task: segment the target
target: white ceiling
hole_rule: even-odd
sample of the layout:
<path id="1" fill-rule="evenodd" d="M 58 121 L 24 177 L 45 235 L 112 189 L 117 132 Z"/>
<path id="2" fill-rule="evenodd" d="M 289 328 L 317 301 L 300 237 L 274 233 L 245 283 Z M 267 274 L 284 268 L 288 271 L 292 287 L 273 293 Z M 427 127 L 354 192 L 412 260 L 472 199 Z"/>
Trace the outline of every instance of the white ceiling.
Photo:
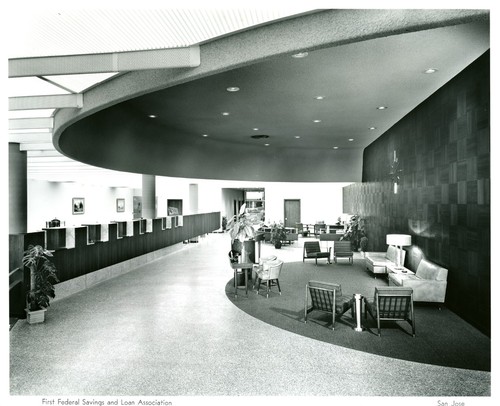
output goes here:
<path id="1" fill-rule="evenodd" d="M 131 9 L 38 9 L 31 7 L 12 7 L 7 10 L 7 19 L 16 35 L 9 38 L 6 51 L 8 59 L 71 55 L 94 54 L 184 47 L 201 43 L 231 33 L 275 20 L 310 11 L 307 7 L 289 6 L 285 9 L 153 9 L 149 10 Z M 74 161 L 60 154 L 53 146 L 51 128 L 19 128 L 9 125 L 9 142 L 19 142 L 21 149 L 28 151 L 28 178 L 53 181 L 69 181 L 141 188 L 141 175 L 101 169 Z M 108 73 L 9 78 L 7 93 L 9 97 L 49 95 L 77 94 L 119 73 Z M 56 109 L 14 110 L 8 113 L 8 119 L 52 117 Z"/>

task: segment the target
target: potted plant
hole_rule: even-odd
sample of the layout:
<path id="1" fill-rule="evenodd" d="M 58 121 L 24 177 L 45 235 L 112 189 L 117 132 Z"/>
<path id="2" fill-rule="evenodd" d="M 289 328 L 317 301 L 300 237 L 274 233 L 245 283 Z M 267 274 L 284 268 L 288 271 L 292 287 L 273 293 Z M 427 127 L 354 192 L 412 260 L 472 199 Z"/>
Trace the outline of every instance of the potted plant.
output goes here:
<path id="1" fill-rule="evenodd" d="M 366 236 L 362 236 L 360 240 L 360 248 L 363 253 L 363 255 L 367 252 L 368 248 L 368 238 Z"/>
<path id="2" fill-rule="evenodd" d="M 245 243 L 254 239 L 257 233 L 256 230 L 261 224 L 261 217 L 259 213 L 246 213 L 246 204 L 243 204 L 240 209 L 239 214 L 232 217 L 227 223 L 227 229 L 231 237 L 232 243 L 232 251 L 241 252 L 242 262 L 248 262 L 247 254 L 245 256 Z"/>
<path id="3" fill-rule="evenodd" d="M 286 231 L 284 226 L 282 222 L 278 222 L 280 223 L 273 223 L 271 226 L 271 238 L 270 240 L 272 244 L 274 244 L 275 248 L 280 249 L 284 240 L 286 240 Z"/>
<path id="4" fill-rule="evenodd" d="M 27 293 L 27 321 L 31 324 L 43 322 L 45 319 L 45 313 L 50 304 L 50 299 L 55 297 L 55 292 L 53 284 L 59 282 L 57 275 L 57 270 L 54 264 L 48 258 L 53 256 L 51 252 L 38 245 L 30 245 L 23 255 L 22 264 L 30 270 L 30 282 L 29 289 Z"/>
<path id="5" fill-rule="evenodd" d="M 224 216 L 222 218 L 222 230 L 225 231 L 226 231 L 227 225 L 227 218 L 228 217 Z"/>
<path id="6" fill-rule="evenodd" d="M 360 239 L 365 235 L 365 231 L 364 220 L 358 215 L 352 215 L 347 226 L 347 229 L 341 240 L 350 240 L 352 244 L 352 249 L 356 251 L 360 248 Z"/>

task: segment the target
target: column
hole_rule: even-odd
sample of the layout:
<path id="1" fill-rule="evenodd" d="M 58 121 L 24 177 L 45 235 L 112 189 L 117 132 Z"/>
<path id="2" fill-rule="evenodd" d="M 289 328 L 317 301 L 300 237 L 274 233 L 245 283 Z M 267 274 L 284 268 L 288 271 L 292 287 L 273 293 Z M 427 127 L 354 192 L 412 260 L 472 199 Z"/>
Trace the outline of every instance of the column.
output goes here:
<path id="1" fill-rule="evenodd" d="M 19 150 L 20 143 L 9 143 L 8 157 L 9 163 L 9 234 L 18 234 L 27 232 L 27 152 Z"/>
<path id="2" fill-rule="evenodd" d="M 189 206 L 190 214 L 197 214 L 198 212 L 198 184 L 189 184 Z"/>
<path id="3" fill-rule="evenodd" d="M 142 175 L 142 218 L 156 218 L 156 184 L 154 175 Z"/>

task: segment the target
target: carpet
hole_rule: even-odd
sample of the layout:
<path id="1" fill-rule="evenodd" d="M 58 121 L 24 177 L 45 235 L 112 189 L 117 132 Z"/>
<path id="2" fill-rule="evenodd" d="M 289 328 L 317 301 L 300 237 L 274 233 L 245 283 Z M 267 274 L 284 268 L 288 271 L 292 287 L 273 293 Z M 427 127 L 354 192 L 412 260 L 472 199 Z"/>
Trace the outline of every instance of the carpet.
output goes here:
<path id="1" fill-rule="evenodd" d="M 304 322 L 305 285 L 310 280 L 315 280 L 341 284 L 343 294 L 351 297 L 355 292 L 372 299 L 375 286 L 387 286 L 387 279 L 383 275 L 375 278 L 364 269 L 364 259 L 355 259 L 353 266 L 344 262 L 336 264 L 328 264 L 324 261 L 316 267 L 313 261 L 284 263 L 279 280 L 282 294 L 278 293 L 277 287 L 273 287 L 268 299 L 265 295 L 265 285 L 258 296 L 251 286 L 254 281 L 249 281 L 249 292 L 247 298 L 243 290 L 239 290 L 237 299 L 234 295 L 233 279 L 229 280 L 225 288 L 228 299 L 244 312 L 264 322 L 297 334 L 355 350 L 405 360 L 436 365 L 485 371 L 491 371 L 491 339 L 486 336 L 444 306 L 440 310 L 436 304 L 415 303 L 415 315 L 416 337 L 412 337 L 410 323 L 389 321 L 382 322 L 381 338 L 377 334 L 377 324 L 368 313 L 367 319 L 362 316 L 364 331 L 358 333 L 352 329 L 356 324 L 349 311 L 335 321 L 335 331 L 331 331 L 331 318 L 328 314 L 316 311 L 309 315 L 307 323 Z"/>

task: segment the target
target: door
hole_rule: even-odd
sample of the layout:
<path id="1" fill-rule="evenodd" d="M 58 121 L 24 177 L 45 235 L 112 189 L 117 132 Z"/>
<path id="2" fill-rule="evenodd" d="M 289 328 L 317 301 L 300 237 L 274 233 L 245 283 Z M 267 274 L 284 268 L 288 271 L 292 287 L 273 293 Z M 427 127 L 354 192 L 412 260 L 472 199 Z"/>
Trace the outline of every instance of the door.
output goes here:
<path id="1" fill-rule="evenodd" d="M 290 227 L 297 228 L 297 223 L 301 223 L 300 216 L 300 199 L 284 199 L 284 223 L 285 227 Z"/>

